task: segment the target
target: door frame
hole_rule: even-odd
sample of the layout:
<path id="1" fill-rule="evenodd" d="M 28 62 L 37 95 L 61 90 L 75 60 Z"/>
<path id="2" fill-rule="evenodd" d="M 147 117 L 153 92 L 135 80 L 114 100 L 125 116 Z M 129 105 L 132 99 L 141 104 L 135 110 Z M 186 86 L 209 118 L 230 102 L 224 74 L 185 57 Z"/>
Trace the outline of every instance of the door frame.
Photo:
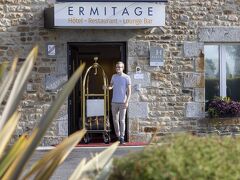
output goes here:
<path id="1" fill-rule="evenodd" d="M 72 62 L 72 55 L 71 50 L 74 46 L 75 47 L 82 45 L 119 45 L 121 53 L 121 62 L 122 60 L 125 64 L 125 70 L 126 74 L 128 72 L 127 59 L 127 42 L 123 41 L 125 42 L 68 42 L 67 45 L 67 55 L 68 79 L 70 78 L 74 71 L 71 64 Z M 75 118 L 72 113 L 73 111 L 73 99 L 72 94 L 74 93 L 71 93 L 68 98 L 68 135 L 70 135 L 76 131 L 76 127 L 72 127 L 72 124 L 76 125 L 75 121 L 77 121 L 73 118 Z M 129 137 L 129 127 L 128 116 L 126 113 L 126 138 L 128 141 Z"/>

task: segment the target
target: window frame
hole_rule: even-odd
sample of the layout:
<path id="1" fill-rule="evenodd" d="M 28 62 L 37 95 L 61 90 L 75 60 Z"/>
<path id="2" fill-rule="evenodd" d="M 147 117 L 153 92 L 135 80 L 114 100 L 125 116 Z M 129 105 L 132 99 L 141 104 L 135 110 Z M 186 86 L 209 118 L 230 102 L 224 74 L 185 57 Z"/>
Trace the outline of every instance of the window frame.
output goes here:
<path id="1" fill-rule="evenodd" d="M 220 87 L 220 93 L 219 91 L 220 96 L 225 97 L 227 96 L 226 87 L 227 89 L 227 79 L 226 72 L 227 74 L 226 69 L 226 56 L 225 58 L 226 54 L 225 49 L 224 50 L 223 46 L 230 45 L 236 45 L 240 46 L 240 43 L 228 43 L 230 42 L 226 43 L 222 42 L 220 43 L 204 43 L 204 46 L 210 45 L 214 45 L 218 46 L 219 60 L 219 66 L 220 66 L 219 68 L 220 72 L 219 76 L 220 82 L 219 81 Z M 205 58 L 204 56 L 204 60 L 205 62 Z"/>

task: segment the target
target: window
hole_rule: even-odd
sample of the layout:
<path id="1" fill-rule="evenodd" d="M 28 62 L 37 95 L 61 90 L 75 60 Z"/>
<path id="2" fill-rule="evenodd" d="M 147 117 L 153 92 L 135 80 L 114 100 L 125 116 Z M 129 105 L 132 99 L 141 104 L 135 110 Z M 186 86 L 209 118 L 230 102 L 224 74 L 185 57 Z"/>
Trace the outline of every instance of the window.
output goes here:
<path id="1" fill-rule="evenodd" d="M 214 98 L 214 96 L 223 96 L 223 97 L 227 96 L 234 100 L 240 101 L 240 44 L 223 44 L 217 45 L 204 45 L 205 63 L 205 92 L 206 102 Z"/>

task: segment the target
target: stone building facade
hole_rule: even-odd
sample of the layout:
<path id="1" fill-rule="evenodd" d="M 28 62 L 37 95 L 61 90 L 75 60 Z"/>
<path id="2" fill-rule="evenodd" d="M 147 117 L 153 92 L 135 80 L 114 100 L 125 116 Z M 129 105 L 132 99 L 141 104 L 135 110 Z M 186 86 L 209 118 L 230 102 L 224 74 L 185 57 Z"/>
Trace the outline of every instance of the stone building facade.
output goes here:
<path id="1" fill-rule="evenodd" d="M 205 89 L 204 66 L 204 45 L 208 43 L 240 43 L 240 1 L 236 0 L 169 0 L 165 2 L 166 8 L 166 21 L 165 26 L 148 28 L 132 29 L 45 29 L 43 12 L 45 8 L 52 7 L 55 2 L 51 0 L 0 0 L 0 61 L 12 61 L 15 55 L 19 55 L 19 64 L 20 66 L 35 43 L 39 45 L 39 55 L 30 78 L 22 101 L 19 107 L 22 117 L 17 129 L 16 136 L 20 135 L 26 131 L 31 131 L 42 115 L 48 108 L 63 84 L 68 78 L 67 55 L 67 42 L 126 42 L 127 47 L 127 72 L 132 78 L 133 91 L 128 111 L 128 125 L 129 141 L 135 142 L 140 141 L 148 141 L 156 130 L 160 135 L 168 132 L 195 131 L 198 127 L 198 120 L 205 117 Z M 67 99 L 44 138 L 42 144 L 45 145 L 56 144 L 68 135 L 68 102 Z M 149 53 L 151 44 L 156 44 L 164 49 L 164 65 L 160 67 L 149 67 Z M 56 45 L 56 54 L 54 58 L 48 56 L 46 52 L 47 43 Z M 139 80 L 133 78 L 136 66 L 141 67 L 145 79 Z M 136 84 L 142 84 L 139 90 L 134 89 Z"/>

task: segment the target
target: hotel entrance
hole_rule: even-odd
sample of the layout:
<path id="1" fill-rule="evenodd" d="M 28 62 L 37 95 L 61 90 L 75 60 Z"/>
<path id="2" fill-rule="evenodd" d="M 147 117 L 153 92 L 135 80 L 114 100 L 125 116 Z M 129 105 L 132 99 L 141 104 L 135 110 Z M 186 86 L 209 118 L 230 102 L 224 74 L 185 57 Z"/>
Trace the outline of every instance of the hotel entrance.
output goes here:
<path id="1" fill-rule="evenodd" d="M 126 64 L 126 43 L 119 43 L 113 42 L 115 43 L 68 43 L 68 76 L 70 77 L 73 73 L 82 63 L 86 63 L 86 66 L 82 76 L 79 80 L 69 98 L 68 103 L 68 121 L 69 135 L 73 133 L 78 130 L 82 129 L 82 116 L 81 111 L 83 103 L 82 100 L 83 76 L 88 68 L 93 65 L 95 57 L 99 58 L 97 62 L 103 67 L 109 82 L 111 81 L 111 77 L 115 72 L 115 66 L 116 62 L 121 61 Z M 89 88 L 88 86 L 90 92 L 100 93 L 103 91 L 102 88 L 103 85 L 101 76 L 91 76 L 91 80 L 89 80 Z M 91 142 L 103 142 L 102 138 L 102 134 L 91 134 Z M 114 139 L 115 137 L 114 129 L 112 120 L 111 107 L 110 108 L 110 115 L 109 117 L 111 133 L 111 139 Z M 110 91 L 110 102 L 111 104 L 112 91 Z M 128 129 L 127 123 L 126 121 L 126 129 Z M 125 73 L 128 71 L 125 67 Z"/>

